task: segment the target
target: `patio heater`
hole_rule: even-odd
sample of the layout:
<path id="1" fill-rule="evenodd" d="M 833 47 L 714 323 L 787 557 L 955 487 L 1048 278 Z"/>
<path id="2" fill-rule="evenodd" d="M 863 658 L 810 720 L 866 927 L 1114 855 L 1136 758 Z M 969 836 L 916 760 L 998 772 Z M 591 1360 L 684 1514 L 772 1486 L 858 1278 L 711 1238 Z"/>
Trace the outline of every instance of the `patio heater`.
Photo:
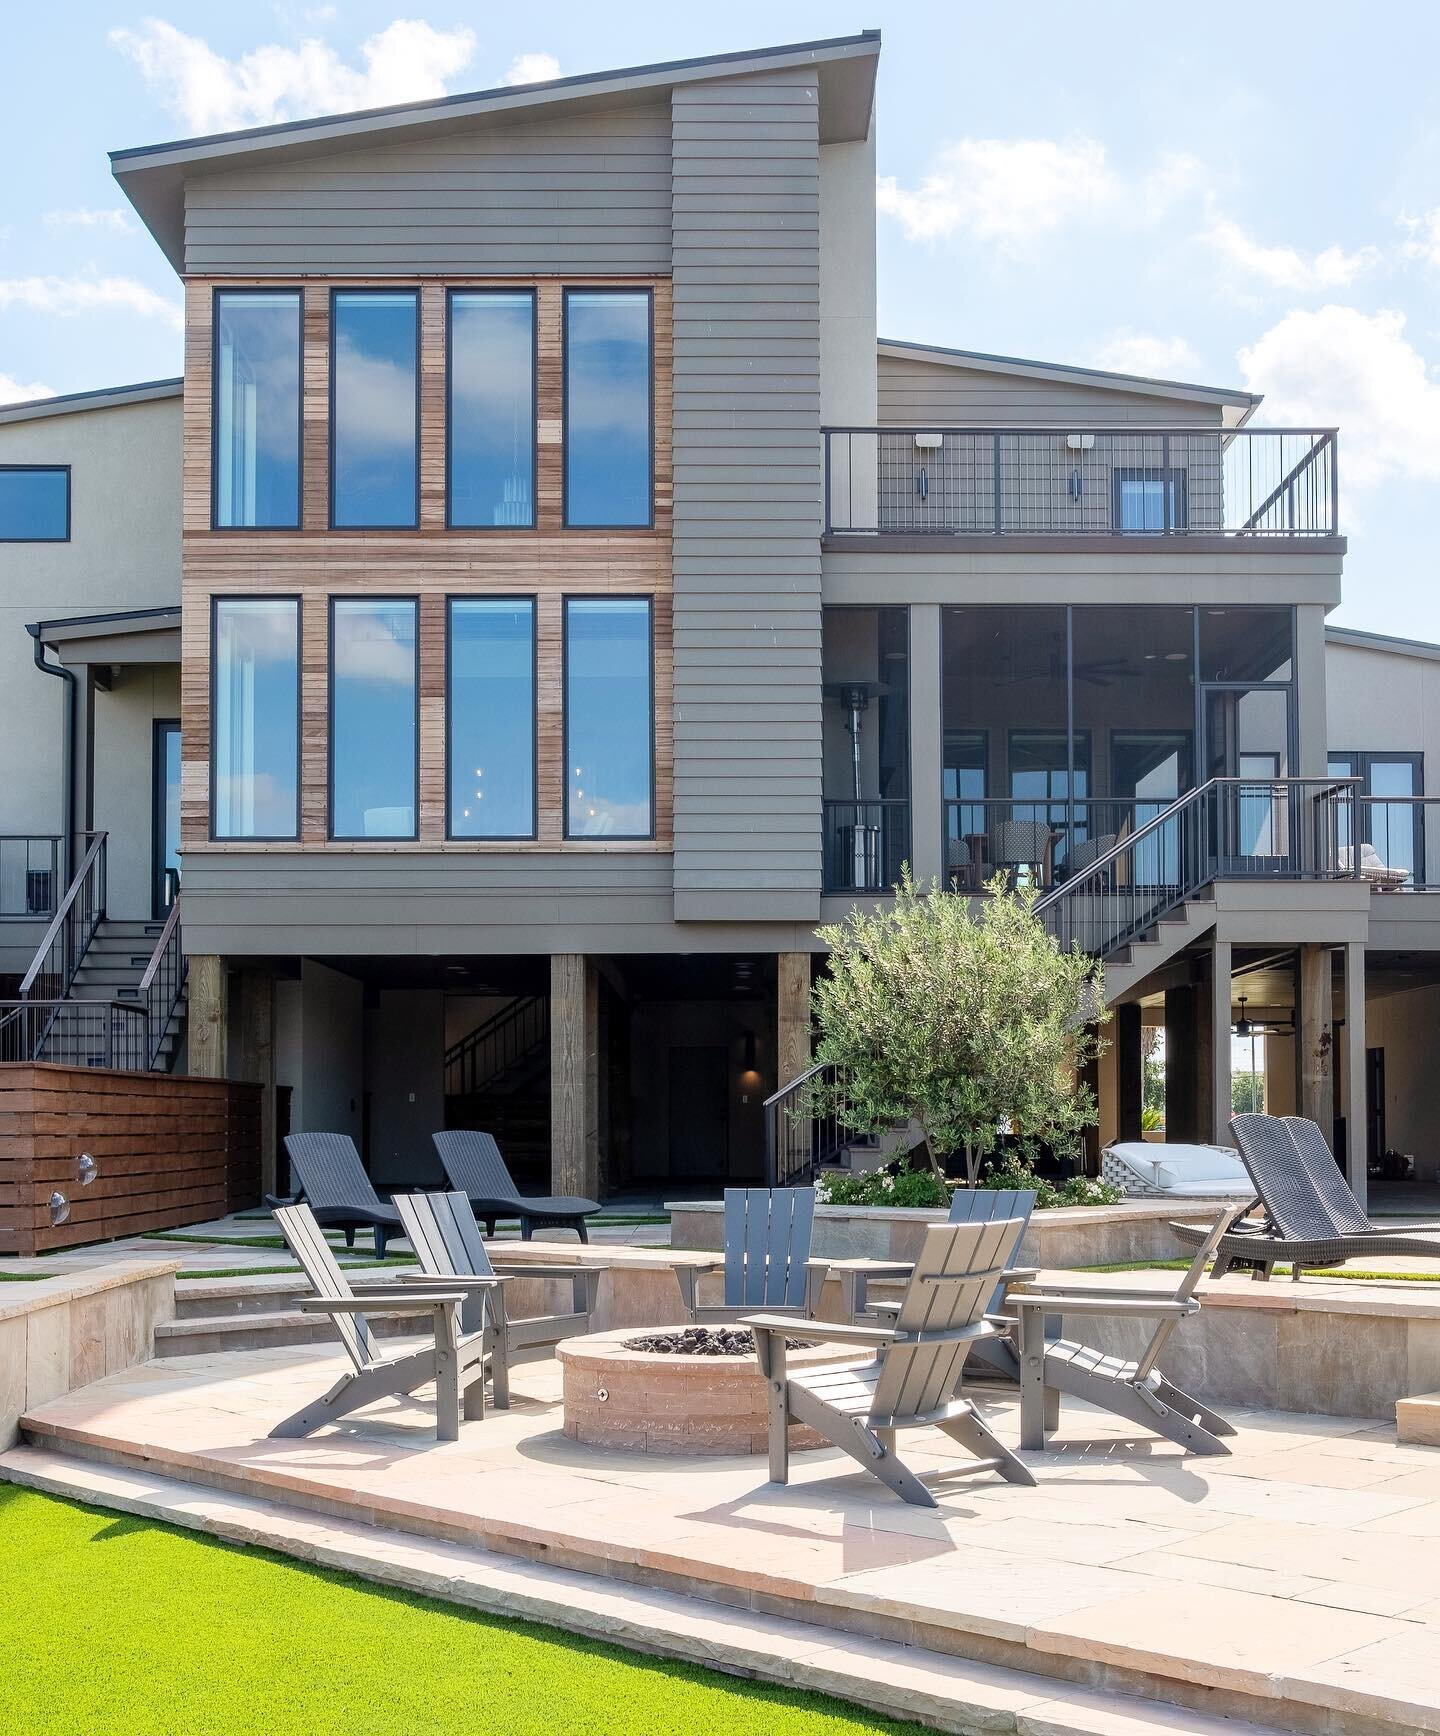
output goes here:
<path id="1" fill-rule="evenodd" d="M 861 744 L 862 719 L 874 687 L 872 683 L 856 682 L 841 684 L 836 696 L 846 716 L 846 727 L 851 743 L 853 816 L 851 822 L 837 828 L 836 839 L 839 872 L 836 883 L 852 890 L 877 890 L 881 887 L 880 826 L 865 821 L 866 806 L 862 793 Z"/>

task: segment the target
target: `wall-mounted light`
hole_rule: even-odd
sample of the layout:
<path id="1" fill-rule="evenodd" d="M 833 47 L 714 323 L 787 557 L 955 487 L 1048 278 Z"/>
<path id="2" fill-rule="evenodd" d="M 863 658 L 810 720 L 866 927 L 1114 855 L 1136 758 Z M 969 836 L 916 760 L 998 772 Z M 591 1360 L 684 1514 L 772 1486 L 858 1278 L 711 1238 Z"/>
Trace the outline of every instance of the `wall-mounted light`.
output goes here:
<path id="1" fill-rule="evenodd" d="M 90 1186 L 96 1178 L 97 1172 L 97 1166 L 92 1156 L 88 1153 L 83 1153 L 77 1161 L 77 1178 L 81 1186 Z"/>
<path id="2" fill-rule="evenodd" d="M 70 1216 L 71 1209 L 69 1203 L 64 1194 L 57 1190 L 51 1193 L 49 1204 L 51 1227 L 58 1227 L 66 1222 Z"/>

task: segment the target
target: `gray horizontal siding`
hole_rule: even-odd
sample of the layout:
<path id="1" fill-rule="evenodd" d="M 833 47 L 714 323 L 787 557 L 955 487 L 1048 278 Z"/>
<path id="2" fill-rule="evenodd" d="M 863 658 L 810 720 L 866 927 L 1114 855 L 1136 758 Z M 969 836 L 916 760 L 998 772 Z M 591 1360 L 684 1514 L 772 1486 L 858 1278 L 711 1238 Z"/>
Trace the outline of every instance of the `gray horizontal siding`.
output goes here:
<path id="1" fill-rule="evenodd" d="M 658 273 L 670 268 L 670 135 L 668 110 L 662 106 L 616 110 L 522 125 L 471 127 L 440 140 L 339 152 L 280 169 L 246 168 L 193 177 L 186 187 L 186 270 L 199 274 L 264 275 L 309 272 L 357 275 L 449 272 L 528 275 L 547 272 Z"/>
<path id="2" fill-rule="evenodd" d="M 1079 383 L 1070 384 L 881 354 L 878 359 L 879 421 L 883 424 L 921 426 L 931 423 L 967 423 L 986 426 L 1026 423 L 1051 427 L 1081 417 L 1096 423 L 1136 421 L 1172 425 L 1220 423 L 1220 407 L 1187 399 L 1159 397 Z"/>
<path id="3" fill-rule="evenodd" d="M 821 761 L 820 707 L 818 113 L 814 76 L 783 72 L 679 88 L 673 94 L 672 274 L 674 291 L 675 915 L 682 920 L 814 920 L 819 916 Z"/>

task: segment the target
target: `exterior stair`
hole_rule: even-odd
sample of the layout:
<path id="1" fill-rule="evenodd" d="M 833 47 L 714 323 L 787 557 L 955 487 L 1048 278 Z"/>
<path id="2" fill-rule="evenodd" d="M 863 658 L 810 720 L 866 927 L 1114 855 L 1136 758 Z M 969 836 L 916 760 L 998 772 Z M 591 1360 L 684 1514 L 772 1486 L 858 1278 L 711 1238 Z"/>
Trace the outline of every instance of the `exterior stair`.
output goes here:
<path id="1" fill-rule="evenodd" d="M 335 1343 L 334 1325 L 325 1317 L 304 1313 L 292 1306 L 296 1297 L 309 1291 L 303 1275 L 298 1272 L 231 1280 L 178 1280 L 175 1289 L 175 1319 L 155 1325 L 153 1350 L 156 1359 L 275 1348 L 280 1346 Z M 366 1316 L 372 1331 L 380 1336 L 415 1334 L 415 1316 L 388 1315 L 379 1310 Z M 402 1280 L 406 1269 L 377 1266 L 374 1281 Z"/>
<path id="2" fill-rule="evenodd" d="M 1213 891 L 1206 889 L 1191 895 L 1164 915 L 1139 938 L 1119 948 L 1104 959 L 1106 1001 L 1110 1004 L 1122 999 L 1138 984 L 1214 927 L 1217 919 Z"/>
<path id="3" fill-rule="evenodd" d="M 100 921 L 79 965 L 70 991 L 72 999 L 141 1003 L 140 983 L 165 925 L 164 920 L 105 918 Z M 155 1062 L 154 1071 L 172 1072 L 183 1036 L 188 991 L 182 986 L 175 1014 L 168 1027 Z M 66 1035 L 57 1030 L 47 1039 L 45 1059 L 61 1063 L 96 1064 L 83 1053 L 87 1042 L 83 1035 Z"/>

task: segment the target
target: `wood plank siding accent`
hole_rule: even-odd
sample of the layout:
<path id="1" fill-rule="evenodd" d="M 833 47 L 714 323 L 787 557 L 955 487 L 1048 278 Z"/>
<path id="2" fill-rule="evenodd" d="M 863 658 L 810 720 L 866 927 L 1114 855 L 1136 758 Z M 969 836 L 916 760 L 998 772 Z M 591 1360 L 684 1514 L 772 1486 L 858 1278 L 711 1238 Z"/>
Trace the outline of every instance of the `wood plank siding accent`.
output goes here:
<path id="1" fill-rule="evenodd" d="M 0 1064 L 0 1252 L 22 1255 L 204 1221 L 257 1202 L 259 1187 L 260 1086 L 229 1081 L 46 1065 Z M 64 1225 L 51 1227 L 48 1201 L 57 1189 L 69 1199 L 72 1214 Z M 85 1152 L 97 1162 L 97 1180 L 82 1189 L 76 1178 L 76 1163 Z"/>
<path id="2" fill-rule="evenodd" d="M 354 148 L 269 168 L 252 165 L 193 177 L 186 191 L 185 252 L 187 274 L 349 275 L 432 274 L 663 274 L 670 264 L 670 115 L 663 105 L 649 104 L 510 123 L 469 121 L 446 134 L 430 133 L 421 141 Z"/>
<path id="3" fill-rule="evenodd" d="M 814 920 L 819 915 L 821 802 L 818 139 L 818 92 L 814 72 L 795 69 L 682 86 L 673 91 L 672 277 L 675 299 L 675 914 L 678 919 Z"/>
<path id="4" fill-rule="evenodd" d="M 1222 419 L 1220 406 L 1075 382 L 1071 383 L 985 369 L 971 369 L 939 361 L 903 358 L 881 352 L 878 358 L 878 417 L 880 424 L 919 427 L 934 424 L 964 424 L 987 427 L 1021 424 L 1051 428 L 1076 423 L 1078 428 L 1135 422 L 1163 425 L 1218 425 Z"/>
<path id="5" fill-rule="evenodd" d="M 529 531 L 446 530 L 445 290 L 518 282 L 491 275 L 421 283 L 420 528 L 407 532 L 328 530 L 329 293 L 332 286 L 415 283 L 415 279 L 335 278 L 304 285 L 302 528 L 298 531 L 211 531 L 211 328 L 215 279 L 192 279 L 187 285 L 182 592 L 182 841 L 189 854 L 306 850 L 353 854 L 438 852 L 646 853 L 671 848 L 673 793 L 671 566 L 671 294 L 668 280 L 606 276 L 532 280 L 537 294 L 537 529 Z M 301 837 L 297 846 L 209 842 L 208 767 L 211 597 L 263 593 L 301 596 Z M 565 595 L 642 594 L 654 599 L 655 832 L 653 841 L 563 840 L 562 603 Z M 445 727 L 446 599 L 448 595 L 533 595 L 537 598 L 538 838 L 530 842 L 445 839 L 446 737 Z M 650 287 L 654 297 L 654 529 L 633 531 L 565 531 L 562 522 L 562 293 L 565 286 Z M 328 840 L 328 596 L 369 594 L 419 598 L 420 837 L 413 841 Z M 222 279 L 221 287 L 282 282 L 275 278 Z"/>

